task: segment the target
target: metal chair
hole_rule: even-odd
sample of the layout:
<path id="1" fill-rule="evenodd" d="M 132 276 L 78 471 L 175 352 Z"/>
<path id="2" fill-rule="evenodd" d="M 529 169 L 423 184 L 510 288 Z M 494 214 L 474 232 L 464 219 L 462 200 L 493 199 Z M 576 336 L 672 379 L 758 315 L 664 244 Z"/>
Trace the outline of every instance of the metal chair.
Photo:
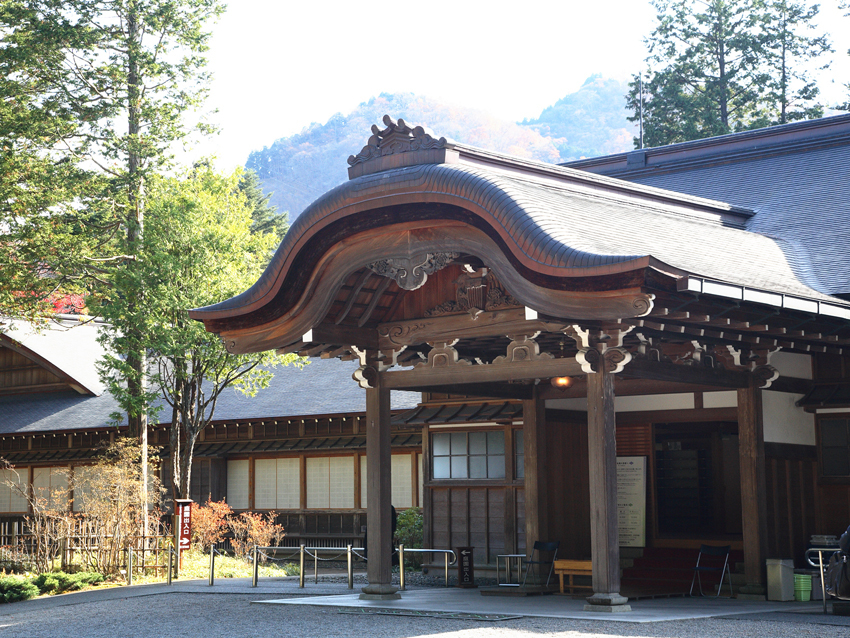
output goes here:
<path id="1" fill-rule="evenodd" d="M 713 597 L 715 598 L 719 597 L 723 584 L 723 578 L 727 575 L 730 592 L 730 598 L 733 594 L 732 589 L 731 574 L 729 566 L 729 554 L 732 546 L 712 546 L 703 544 L 700 549 L 693 575 L 689 596 L 693 596 L 694 584 L 698 582 L 700 596 L 706 596 L 703 592 L 701 578 L 702 574 L 720 572 L 720 577 L 717 592 Z"/>
<path id="2" fill-rule="evenodd" d="M 556 559 L 559 546 L 559 542 L 549 542 L 535 541 L 531 555 L 527 561 L 525 576 L 523 580 L 523 588 L 526 584 L 530 571 L 534 565 L 538 565 L 538 585 L 542 579 L 541 569 L 544 565 L 549 567 L 546 585 L 548 587 L 554 568 L 554 563 Z M 547 557 L 551 553 L 551 558 Z"/>

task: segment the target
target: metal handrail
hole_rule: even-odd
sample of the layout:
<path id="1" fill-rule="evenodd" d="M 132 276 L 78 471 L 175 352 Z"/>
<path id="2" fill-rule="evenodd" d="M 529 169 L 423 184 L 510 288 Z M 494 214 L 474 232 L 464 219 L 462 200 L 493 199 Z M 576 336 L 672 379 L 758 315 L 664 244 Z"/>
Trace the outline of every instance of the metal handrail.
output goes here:
<path id="1" fill-rule="evenodd" d="M 840 550 L 836 547 L 813 547 L 805 551 L 805 557 L 810 566 L 819 569 L 822 590 L 823 610 L 824 614 L 827 614 L 827 600 L 825 584 L 825 577 L 823 561 L 823 552 L 829 552 L 833 553 Z M 813 554 L 816 553 L 818 558 L 818 563 L 816 564 L 813 560 Z"/>
<path id="2" fill-rule="evenodd" d="M 174 575 L 178 576 L 177 572 L 179 567 L 179 555 L 172 545 L 166 548 L 168 556 L 167 567 L 167 585 L 172 585 L 172 561 L 174 565 Z"/>
<path id="3" fill-rule="evenodd" d="M 434 549 L 412 548 L 405 548 L 403 544 L 399 544 L 399 555 L 400 590 L 406 590 L 405 584 L 404 557 L 405 553 L 443 553 L 445 558 L 445 586 L 448 587 L 448 571 L 449 565 L 454 565 L 457 561 L 457 555 L 453 550 L 447 549 Z M 453 556 L 449 562 L 449 555 Z"/>
<path id="4" fill-rule="evenodd" d="M 348 588 L 353 590 L 353 560 L 354 554 L 365 560 L 367 559 L 359 553 L 366 550 L 362 547 L 353 547 L 349 545 L 344 548 L 312 547 L 301 545 L 297 553 L 283 559 L 299 557 L 299 588 L 305 588 L 305 556 L 310 555 L 314 558 L 314 583 L 318 583 L 318 560 L 333 560 L 345 554 L 347 565 Z M 413 548 L 405 549 L 401 543 L 398 549 L 399 555 L 400 589 L 405 590 L 404 561 L 404 554 L 412 552 L 425 553 L 442 553 L 445 557 L 445 583 L 448 588 L 448 567 L 457 563 L 457 554 L 451 549 L 429 549 Z M 258 587 L 259 569 L 259 555 L 261 551 L 272 550 L 291 550 L 291 547 L 267 547 L 253 546 L 253 566 L 252 587 Z M 319 553 L 336 552 L 336 555 L 329 558 L 320 558 Z"/>
<path id="5" fill-rule="evenodd" d="M 214 546 L 210 545 L 210 563 L 209 582 L 209 586 L 213 586 L 214 583 L 215 554 L 221 555 L 220 556 L 224 554 L 218 550 Z"/>

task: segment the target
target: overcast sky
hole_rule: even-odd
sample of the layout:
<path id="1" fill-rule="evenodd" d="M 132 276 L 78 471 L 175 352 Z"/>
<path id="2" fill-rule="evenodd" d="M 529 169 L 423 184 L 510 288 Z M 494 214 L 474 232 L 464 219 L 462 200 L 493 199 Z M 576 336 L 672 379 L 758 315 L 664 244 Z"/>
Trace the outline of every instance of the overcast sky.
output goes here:
<path id="1" fill-rule="evenodd" d="M 401 3 L 358 1 L 230 0 L 227 11 L 215 27 L 209 57 L 214 79 L 209 106 L 219 110 L 213 118 L 223 131 L 196 151 L 217 156 L 222 169 L 243 164 L 250 152 L 299 131 L 312 122 L 324 122 L 336 112 L 346 113 L 378 93 L 409 91 L 461 106 L 483 109 L 508 120 L 536 117 L 543 109 L 579 87 L 593 72 L 623 80 L 640 69 L 646 55 L 643 40 L 653 29 L 656 15 L 648 0 L 528 0 L 499 3 L 489 0 L 435 0 Z M 836 60 L 828 77 L 837 81 L 821 88 L 833 102 L 847 95 L 841 84 L 850 81 L 850 18 L 842 18 L 836 0 L 822 2 L 822 22 L 833 35 Z"/>

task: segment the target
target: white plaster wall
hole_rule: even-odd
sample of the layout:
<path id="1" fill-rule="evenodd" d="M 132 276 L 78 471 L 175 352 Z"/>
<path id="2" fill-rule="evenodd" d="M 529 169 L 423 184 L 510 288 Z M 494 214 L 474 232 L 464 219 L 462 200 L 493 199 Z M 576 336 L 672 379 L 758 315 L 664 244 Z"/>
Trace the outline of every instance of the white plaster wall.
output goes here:
<path id="1" fill-rule="evenodd" d="M 703 395 L 703 404 L 704 408 L 724 408 L 733 407 L 737 408 L 737 391 L 732 390 L 730 391 L 706 392 Z"/>
<path id="2" fill-rule="evenodd" d="M 800 378 L 807 379 L 812 379 L 812 370 L 811 357 L 808 355 L 778 351 L 769 358 L 770 364 L 778 370 L 781 376 Z"/>
<path id="3" fill-rule="evenodd" d="M 815 438 L 814 415 L 806 412 L 801 408 L 795 406 L 795 402 L 800 399 L 803 395 L 764 390 L 762 394 L 764 431 L 764 442 L 784 443 L 814 446 L 816 442 Z"/>
<path id="4" fill-rule="evenodd" d="M 653 411 L 657 410 L 694 409 L 694 399 L 692 393 L 677 393 L 675 394 L 662 394 L 639 396 L 615 396 L 615 412 Z M 546 407 L 552 409 L 558 409 L 582 411 L 587 411 L 587 398 L 570 398 L 568 399 L 551 399 L 546 401 Z"/>

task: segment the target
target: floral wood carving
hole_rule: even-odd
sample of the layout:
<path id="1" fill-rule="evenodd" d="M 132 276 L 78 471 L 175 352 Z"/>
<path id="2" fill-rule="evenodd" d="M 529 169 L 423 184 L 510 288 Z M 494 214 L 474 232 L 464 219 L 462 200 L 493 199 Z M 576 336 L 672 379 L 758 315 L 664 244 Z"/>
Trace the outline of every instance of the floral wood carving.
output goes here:
<path id="1" fill-rule="evenodd" d="M 383 120 L 385 127 L 382 131 L 377 125 L 373 125 L 371 129 L 373 134 L 369 139 L 367 143 L 357 155 L 351 155 L 348 159 L 348 165 L 354 166 L 374 158 L 407 152 L 451 147 L 450 143 L 443 137 L 436 139 L 420 125 L 412 128 L 401 119 L 396 123 L 388 115 L 384 115 Z"/>
<path id="2" fill-rule="evenodd" d="M 427 276 L 446 267 L 455 258 L 459 257 L 459 253 L 449 252 L 445 253 L 428 253 L 417 255 L 411 258 L 403 257 L 396 257 L 380 260 L 367 265 L 368 268 L 377 274 L 394 280 L 402 289 L 410 291 L 420 288 L 427 280 Z"/>
<path id="3" fill-rule="evenodd" d="M 424 315 L 429 317 L 462 312 L 467 312 L 474 318 L 484 311 L 493 311 L 508 307 L 515 307 L 523 305 L 503 289 L 497 278 L 485 268 L 472 272 L 464 272 L 458 279 L 453 282 L 456 286 L 456 301 L 449 300 L 427 311 Z"/>

